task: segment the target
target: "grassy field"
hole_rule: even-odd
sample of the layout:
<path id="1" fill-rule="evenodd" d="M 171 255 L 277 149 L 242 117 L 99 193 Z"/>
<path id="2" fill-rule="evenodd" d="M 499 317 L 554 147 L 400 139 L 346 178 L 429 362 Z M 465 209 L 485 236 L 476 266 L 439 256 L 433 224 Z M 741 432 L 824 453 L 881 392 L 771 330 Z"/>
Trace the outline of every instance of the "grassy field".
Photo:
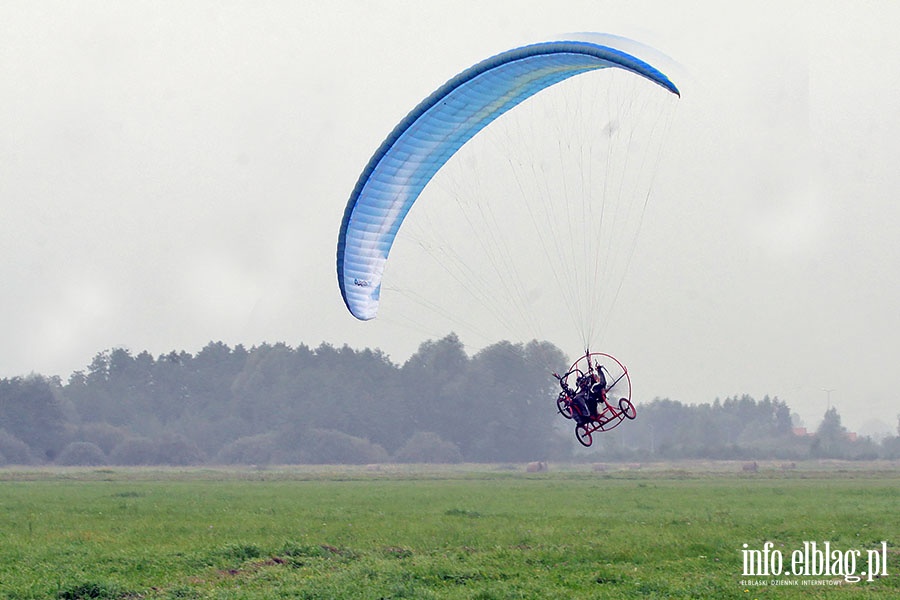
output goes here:
<path id="1" fill-rule="evenodd" d="M 900 598 L 900 472 L 895 465 L 847 469 L 817 465 L 786 471 L 773 468 L 745 474 L 734 464 L 709 472 L 699 467 L 593 471 L 588 467 L 552 466 L 548 473 L 527 474 L 521 469 L 473 465 L 453 468 L 305 468 L 261 471 L 171 470 L 0 471 L 0 598 L 243 598 L 460 598 Z M 840 576 L 746 577 L 743 573 L 743 548 L 761 550 L 767 540 L 782 552 L 788 569 L 792 552 L 811 540 L 842 551 L 861 550 L 857 573 L 866 569 L 867 550 L 886 549 L 888 576 L 849 584 Z"/>

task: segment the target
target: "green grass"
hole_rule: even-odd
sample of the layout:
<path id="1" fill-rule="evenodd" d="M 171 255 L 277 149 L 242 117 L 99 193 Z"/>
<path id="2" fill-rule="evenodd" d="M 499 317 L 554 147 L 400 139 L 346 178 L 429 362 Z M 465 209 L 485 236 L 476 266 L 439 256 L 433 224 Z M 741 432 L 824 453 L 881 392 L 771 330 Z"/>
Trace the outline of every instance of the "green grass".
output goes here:
<path id="1" fill-rule="evenodd" d="M 468 470 L 301 469 L 280 471 L 149 471 L 133 470 L 0 472 L 0 598 L 219 598 L 226 599 L 313 598 L 504 598 L 900 598 L 900 474 L 896 471 L 813 471 L 708 474 L 676 470 L 595 472 L 574 470 L 535 474 L 473 466 Z M 876 548 L 884 539 L 889 545 L 888 576 L 872 582 L 796 587 L 742 585 L 742 543 L 757 550 L 770 540 L 787 555 L 805 541 L 828 542 L 840 550 Z"/>

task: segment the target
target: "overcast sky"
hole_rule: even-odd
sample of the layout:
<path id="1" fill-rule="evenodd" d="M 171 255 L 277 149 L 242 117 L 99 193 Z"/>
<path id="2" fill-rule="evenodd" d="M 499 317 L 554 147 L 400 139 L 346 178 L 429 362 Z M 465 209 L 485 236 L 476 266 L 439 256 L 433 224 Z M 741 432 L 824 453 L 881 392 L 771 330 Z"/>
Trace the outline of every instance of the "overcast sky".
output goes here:
<path id="1" fill-rule="evenodd" d="M 900 4 L 893 2 L 702 2 L 625 1 L 454 2 L 3 2 L 0 12 L 0 378 L 36 372 L 66 378 L 103 349 L 196 352 L 211 340 L 250 346 L 264 341 L 380 347 L 400 363 L 430 334 L 384 323 L 355 321 L 343 306 L 334 275 L 335 244 L 343 208 L 362 168 L 383 138 L 416 103 L 457 72 L 494 53 L 570 31 L 601 31 L 627 36 L 653 46 L 678 63 L 672 76 L 683 92 L 672 121 L 637 249 L 603 347 L 629 364 L 637 401 L 660 396 L 695 403 L 744 393 L 779 396 L 815 428 L 829 399 L 852 429 L 875 417 L 895 427 L 900 386 L 900 243 L 897 239 L 900 142 Z"/>

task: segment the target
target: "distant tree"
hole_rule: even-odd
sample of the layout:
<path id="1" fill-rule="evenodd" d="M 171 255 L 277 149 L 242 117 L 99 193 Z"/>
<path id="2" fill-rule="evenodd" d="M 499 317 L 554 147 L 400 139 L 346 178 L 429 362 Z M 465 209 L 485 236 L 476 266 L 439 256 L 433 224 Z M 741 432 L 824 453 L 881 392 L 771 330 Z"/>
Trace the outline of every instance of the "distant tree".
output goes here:
<path id="1" fill-rule="evenodd" d="M 196 464 L 210 457 L 225 463 L 380 462 L 392 455 L 398 460 L 528 461 L 567 456 L 583 450 L 572 440 L 571 423 L 560 419 L 553 403 L 559 388 L 547 373 L 562 370 L 569 361 L 557 347 L 545 342 L 516 343 L 499 342 L 470 355 L 455 333 L 440 339 L 425 341 L 401 367 L 381 351 L 323 344 L 315 348 L 264 343 L 249 349 L 211 341 L 195 355 L 177 350 L 158 357 L 117 347 L 97 353 L 84 371 L 75 371 L 64 386 L 57 378 L 27 377 L 0 381 L 0 454 L 10 463 L 73 460 L 58 454 L 71 443 L 93 444 L 114 464 Z M 794 436 L 791 428 L 797 418 L 779 398 L 740 395 L 702 404 L 688 404 L 667 399 L 638 403 L 638 418 L 609 435 L 598 436 L 591 451 L 629 461 L 645 457 L 753 459 L 780 458 L 793 460 L 812 455 L 856 459 L 897 456 L 900 436 L 875 443 L 864 438 L 850 440 L 836 410 L 828 411 L 814 436 Z"/>
<path id="2" fill-rule="evenodd" d="M 184 376 L 190 392 L 185 398 L 183 409 L 188 414 L 201 416 L 208 420 L 218 420 L 227 417 L 231 407 L 232 393 L 232 384 L 245 365 L 248 353 L 242 346 L 238 346 L 233 350 L 227 345 L 220 341 L 210 343 L 194 356 Z"/>
<path id="3" fill-rule="evenodd" d="M 608 450 L 623 457 L 648 456 L 658 455 L 670 458 L 703 458 L 726 459 L 771 458 L 800 458 L 806 451 L 804 442 L 800 443 L 792 433 L 790 411 L 786 403 L 776 398 L 766 397 L 758 401 L 747 395 L 715 400 L 710 404 L 689 405 L 668 399 L 655 399 L 651 402 L 638 404 L 638 417 L 634 422 L 622 424 L 620 446 L 613 445 Z"/>
<path id="4" fill-rule="evenodd" d="M 302 415 L 312 414 L 312 407 L 300 408 L 304 398 L 296 393 L 298 388 L 303 388 L 304 394 L 310 394 L 311 388 L 302 384 L 307 380 L 312 354 L 305 346 L 295 351 L 284 343 L 274 344 L 263 344 L 250 350 L 240 371 L 235 374 L 230 387 L 232 396 L 231 413 L 246 422 L 248 433 L 262 433 L 280 428 L 287 422 L 303 421 Z"/>
<path id="5" fill-rule="evenodd" d="M 831 407 L 826 411 L 820 424 L 815 434 L 824 439 L 836 440 L 845 437 L 847 433 L 846 428 L 842 425 L 841 418 L 835 407 Z"/>
<path id="6" fill-rule="evenodd" d="M 900 435 L 896 436 L 888 436 L 881 441 L 880 456 L 882 458 L 891 460 L 900 459 Z"/>
<path id="7" fill-rule="evenodd" d="M 409 428 L 404 438 L 419 430 L 436 432 L 443 439 L 456 441 L 462 448 L 469 445 L 469 438 L 479 431 L 477 410 L 484 394 L 480 393 L 474 398 L 469 371 L 469 359 L 461 342 L 454 333 L 436 341 L 430 340 L 421 344 L 418 349 L 401 368 L 400 374 L 402 383 L 403 397 L 402 403 L 406 410 L 405 421 Z"/>
<path id="8" fill-rule="evenodd" d="M 155 420 L 164 427 L 179 420 L 190 403 L 192 394 L 190 375 L 194 356 L 184 351 L 177 352 L 173 350 L 167 354 L 159 356 L 152 366 L 153 397 L 153 415 Z"/>
<path id="9" fill-rule="evenodd" d="M 475 401 L 470 408 L 471 429 L 477 432 L 477 439 L 471 441 L 466 458 L 477 460 L 498 461 L 528 461 L 546 458 L 552 449 L 557 417 L 554 401 L 559 388 L 548 373 L 565 362 L 561 352 L 535 342 L 525 345 L 502 342 L 483 349 L 472 358 L 468 372 L 471 381 L 477 382 L 477 387 L 470 388 L 469 397 Z"/>
<path id="10" fill-rule="evenodd" d="M 383 352 L 366 349 L 359 352 L 346 345 L 338 349 L 324 344 L 316 349 L 303 377 L 291 382 L 292 397 L 296 399 L 294 418 L 303 421 L 309 428 L 334 429 L 395 449 L 404 436 L 408 415 L 404 408 L 404 399 L 397 368 Z"/>
<path id="11" fill-rule="evenodd" d="M 134 396 L 130 393 L 126 378 L 129 369 L 127 364 L 131 359 L 130 353 L 125 349 L 103 350 L 96 354 L 89 366 L 87 374 L 79 371 L 70 376 L 64 392 L 73 404 L 82 421 L 87 422 L 105 422 L 114 425 L 122 425 L 134 422 L 136 409 Z"/>
<path id="12" fill-rule="evenodd" d="M 28 444 L 34 454 L 42 460 L 52 460 L 66 443 L 66 419 L 63 407 L 63 401 L 58 389 L 48 380 L 39 376 L 26 377 L 0 380 L 0 424 L 11 435 Z M 5 453 L 8 460 L 14 460 L 9 454 Z"/>
<path id="13" fill-rule="evenodd" d="M 813 456 L 823 458 L 846 458 L 849 444 L 846 428 L 842 425 L 840 416 L 834 406 L 826 411 L 820 424 L 815 433 L 810 451 Z"/>

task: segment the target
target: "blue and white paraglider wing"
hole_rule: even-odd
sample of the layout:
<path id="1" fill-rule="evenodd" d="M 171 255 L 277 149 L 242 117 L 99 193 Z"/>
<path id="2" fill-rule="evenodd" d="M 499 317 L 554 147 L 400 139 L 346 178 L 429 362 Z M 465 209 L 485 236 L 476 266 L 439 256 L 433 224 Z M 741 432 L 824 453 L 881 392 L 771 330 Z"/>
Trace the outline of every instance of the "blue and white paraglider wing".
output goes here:
<path id="1" fill-rule="evenodd" d="M 395 128 L 374 154 L 363 171 L 348 201 L 340 229 L 337 251 L 337 276 L 344 302 L 355 317 L 362 320 L 374 319 L 378 310 L 383 272 L 393 243 L 402 222 L 426 185 L 448 160 L 470 139 L 501 115 L 545 88 L 582 73 L 605 68 L 623 69 L 650 80 L 674 94 L 680 94 L 674 84 L 657 69 L 616 46 L 612 37 L 603 44 L 581 41 L 551 41 L 517 48 L 487 59 L 460 73 L 423 101 Z"/>

